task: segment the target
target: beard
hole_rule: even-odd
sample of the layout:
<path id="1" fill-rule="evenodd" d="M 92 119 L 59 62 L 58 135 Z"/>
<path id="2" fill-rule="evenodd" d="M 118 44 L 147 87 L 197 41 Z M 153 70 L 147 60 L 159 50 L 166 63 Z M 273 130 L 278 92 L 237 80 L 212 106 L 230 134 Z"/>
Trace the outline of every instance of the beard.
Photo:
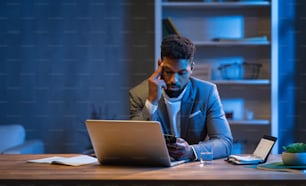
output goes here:
<path id="1" fill-rule="evenodd" d="M 174 98 L 179 96 L 183 90 L 180 85 L 174 84 L 169 84 L 168 83 L 167 88 L 165 91 L 167 95 L 171 98 Z"/>

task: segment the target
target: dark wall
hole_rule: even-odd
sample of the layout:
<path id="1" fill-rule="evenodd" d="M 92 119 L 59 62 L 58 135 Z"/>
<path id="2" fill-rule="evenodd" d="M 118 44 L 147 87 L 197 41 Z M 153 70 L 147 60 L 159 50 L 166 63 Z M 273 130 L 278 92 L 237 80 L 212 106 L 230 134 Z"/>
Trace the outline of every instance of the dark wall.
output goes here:
<path id="1" fill-rule="evenodd" d="M 296 106 L 295 87 L 296 65 L 295 58 L 295 54 L 296 46 L 295 41 L 296 37 L 294 33 L 295 29 L 295 22 L 296 18 L 295 7 L 295 0 L 279 0 L 278 3 L 279 7 L 278 8 L 278 62 L 278 110 L 272 110 L 272 112 L 278 111 L 278 136 L 279 152 L 283 151 L 282 147 L 291 143 L 295 141 L 294 131 L 296 127 L 296 119 L 295 115 L 296 111 L 295 106 Z"/>
<path id="2" fill-rule="evenodd" d="M 279 81 L 278 89 L 279 101 L 279 120 L 278 124 L 279 132 L 279 152 L 283 151 L 282 147 L 291 143 L 298 142 L 302 142 L 306 143 L 306 127 L 305 123 L 306 119 L 305 111 L 306 105 L 306 60 L 305 54 L 306 48 L 306 40 L 305 36 L 306 30 L 306 22 L 305 1 L 301 0 L 279 0 L 279 52 L 279 75 L 278 73 Z"/>
<path id="3" fill-rule="evenodd" d="M 91 0 L 87 1 L 81 0 L 0 0 L 0 9 L 0 124 L 15 123 L 21 123 L 26 127 L 28 139 L 39 138 L 43 139 L 46 145 L 46 152 L 50 153 L 83 152 L 89 145 L 88 137 L 84 125 L 84 119 L 94 117 L 108 119 L 123 119 L 128 118 L 128 89 L 150 75 L 154 67 L 154 0 L 139 1 L 135 0 Z M 305 40 L 306 26 L 305 3 L 301 0 L 279 0 L 279 6 L 280 34 L 279 47 L 279 124 L 280 147 L 294 141 L 301 141 L 306 142 L 305 87 Z"/>
<path id="4" fill-rule="evenodd" d="M 65 0 L 0 0 L 0 83 L 1 87 L 0 94 L 0 124 L 15 123 L 21 123 L 26 127 L 28 139 L 38 138 L 43 139 L 46 145 L 46 153 L 83 152 L 89 145 L 88 137 L 84 123 L 85 119 L 95 116 L 104 119 L 128 119 L 128 89 L 147 76 L 153 70 L 154 64 L 154 5 L 153 0 L 148 1 L 96 0 L 75 0 L 71 1 Z"/>
<path id="5" fill-rule="evenodd" d="M 128 78 L 132 86 L 134 86 L 144 79 L 149 77 L 154 70 L 155 66 L 155 50 L 154 52 L 155 44 L 155 26 L 154 28 L 155 20 L 155 13 L 154 15 L 155 7 L 154 0 L 142 0 L 138 2 L 138 0 L 132 0 L 136 3 L 134 3 L 126 9 L 126 16 L 129 17 L 125 19 L 125 30 L 128 31 L 125 38 L 127 45 L 125 48 L 126 63 L 128 64 L 129 74 Z"/>
<path id="6" fill-rule="evenodd" d="M 305 37 L 306 31 L 306 3 L 302 0 L 298 0 L 296 3 L 296 18 L 295 20 L 296 30 L 296 74 L 295 78 L 296 84 L 296 114 L 296 125 L 295 132 L 296 136 L 295 141 L 298 142 L 302 142 L 306 143 L 306 87 L 306 55 L 305 57 L 306 49 L 306 35 Z"/>

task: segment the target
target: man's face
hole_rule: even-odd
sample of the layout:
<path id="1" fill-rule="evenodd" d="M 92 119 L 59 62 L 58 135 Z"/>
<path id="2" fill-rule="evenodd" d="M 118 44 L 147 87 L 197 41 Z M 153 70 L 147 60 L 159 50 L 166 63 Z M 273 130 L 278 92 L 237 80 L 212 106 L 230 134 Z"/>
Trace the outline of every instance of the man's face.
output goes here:
<path id="1" fill-rule="evenodd" d="M 174 59 L 166 58 L 166 57 L 161 61 L 163 64 L 162 79 L 164 80 L 167 85 L 167 89 L 165 90 L 168 96 L 171 97 L 175 97 L 179 96 L 189 81 L 189 80 L 192 70 L 191 64 L 189 59 Z"/>

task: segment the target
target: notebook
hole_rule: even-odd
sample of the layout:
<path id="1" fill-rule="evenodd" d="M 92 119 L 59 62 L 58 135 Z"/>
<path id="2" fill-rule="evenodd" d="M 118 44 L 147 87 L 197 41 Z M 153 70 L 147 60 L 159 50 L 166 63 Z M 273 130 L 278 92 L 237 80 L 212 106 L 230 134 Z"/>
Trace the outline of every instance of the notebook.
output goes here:
<path id="1" fill-rule="evenodd" d="M 168 167 L 177 165 L 187 162 L 185 161 L 171 161 L 162 131 L 160 123 L 156 121 L 119 120 L 87 120 L 86 125 L 94 150 L 96 156 L 100 164 L 105 165 L 120 165 L 143 166 L 164 166 Z"/>
<path id="2" fill-rule="evenodd" d="M 277 138 L 272 136 L 264 135 L 260 140 L 256 148 L 253 153 L 254 154 L 238 155 L 231 155 L 225 160 L 227 161 L 236 164 L 245 164 L 243 165 L 250 164 L 257 164 L 264 163 L 266 162 L 271 151 L 277 139 Z"/>

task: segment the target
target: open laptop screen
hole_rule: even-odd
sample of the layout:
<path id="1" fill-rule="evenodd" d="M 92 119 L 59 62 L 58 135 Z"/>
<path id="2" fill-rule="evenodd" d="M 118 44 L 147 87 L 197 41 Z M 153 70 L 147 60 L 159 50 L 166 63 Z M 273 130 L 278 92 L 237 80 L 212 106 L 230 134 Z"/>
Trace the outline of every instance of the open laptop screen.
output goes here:
<path id="1" fill-rule="evenodd" d="M 120 120 L 86 120 L 86 124 L 95 153 L 98 159 L 101 164 L 116 165 L 138 165 L 161 166 L 172 166 L 181 163 L 185 163 L 183 161 L 172 163 L 170 158 L 161 127 L 159 122 L 155 121 Z"/>
<path id="2" fill-rule="evenodd" d="M 258 157 L 263 160 L 267 160 L 266 159 L 268 156 L 276 140 L 276 138 L 271 136 L 267 136 L 265 135 L 264 137 L 260 139 L 260 141 L 255 150 L 253 154 L 254 156 Z"/>
<path id="3" fill-rule="evenodd" d="M 268 139 L 262 138 L 259 143 L 254 152 L 254 155 L 259 158 L 264 160 L 265 158 L 269 153 L 269 149 L 271 149 L 274 143 L 275 142 Z"/>
<path id="4" fill-rule="evenodd" d="M 231 163 L 238 164 L 257 164 L 266 162 L 271 151 L 277 139 L 277 138 L 272 136 L 264 135 L 260 140 L 256 148 L 252 154 L 234 155 L 232 154 L 225 160 Z"/>

